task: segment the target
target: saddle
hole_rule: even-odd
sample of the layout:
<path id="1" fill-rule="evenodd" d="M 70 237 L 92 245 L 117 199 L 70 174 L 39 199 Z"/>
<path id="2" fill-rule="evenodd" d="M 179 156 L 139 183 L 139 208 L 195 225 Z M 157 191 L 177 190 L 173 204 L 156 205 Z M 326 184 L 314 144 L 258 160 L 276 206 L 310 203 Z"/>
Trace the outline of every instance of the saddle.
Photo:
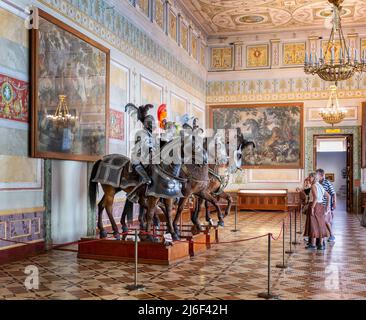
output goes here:
<path id="1" fill-rule="evenodd" d="M 137 185 L 138 181 L 138 178 L 136 174 L 136 179 L 132 179 L 131 181 L 124 179 L 122 179 L 122 174 L 125 167 L 130 164 L 130 159 L 125 156 L 117 154 L 111 154 L 113 155 L 108 155 L 103 158 L 100 164 L 97 172 L 94 179 L 91 181 L 98 183 L 111 186 L 115 188 L 124 188 Z"/>

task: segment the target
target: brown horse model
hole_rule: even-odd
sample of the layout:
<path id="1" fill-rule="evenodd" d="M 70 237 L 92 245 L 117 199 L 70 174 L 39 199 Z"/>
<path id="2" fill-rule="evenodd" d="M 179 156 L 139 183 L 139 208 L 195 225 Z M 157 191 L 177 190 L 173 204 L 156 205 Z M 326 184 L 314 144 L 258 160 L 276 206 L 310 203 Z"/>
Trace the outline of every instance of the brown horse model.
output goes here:
<path id="1" fill-rule="evenodd" d="M 104 194 L 98 205 L 98 227 L 101 238 L 106 238 L 107 234 L 103 226 L 102 219 L 103 211 L 105 208 L 112 226 L 114 237 L 119 240 L 120 238 L 120 234 L 112 213 L 114 200 L 116 194 L 122 191 L 126 192 L 127 194 L 133 191 L 139 184 L 139 179 L 134 172 L 129 172 L 129 161 L 123 167 L 120 179 L 133 186 L 120 187 L 116 187 L 106 183 L 105 184 L 101 183 Z M 164 212 L 166 216 L 168 230 L 172 235 L 175 238 L 171 215 L 174 198 L 163 199 L 159 197 L 149 196 L 145 196 L 146 187 L 141 187 L 138 191 L 138 202 L 146 211 L 147 218 L 145 232 L 150 233 L 152 229 L 152 222 L 157 203 L 161 200 L 165 207 Z M 100 167 L 105 160 L 99 160 L 94 164 L 89 183 L 89 197 L 92 210 L 95 209 L 98 186 L 98 182 L 93 181 L 95 178 Z M 133 203 L 127 199 L 122 215 L 121 222 L 124 231 L 126 231 L 126 224 L 124 218 L 133 208 Z M 154 240 L 151 235 L 147 234 L 145 238 L 150 241 Z"/>
<path id="2" fill-rule="evenodd" d="M 242 154 L 244 150 L 250 146 L 255 149 L 255 142 L 245 140 L 239 128 L 237 131 L 237 150 L 240 153 L 235 153 L 234 157 L 236 157 L 235 165 L 227 169 L 224 176 L 221 176 L 216 173 L 215 170 L 218 166 L 210 166 L 209 171 L 209 182 L 207 190 L 212 196 L 215 200 L 216 205 L 213 207 L 219 207 L 218 204 L 221 198 L 227 201 L 227 205 L 225 211 L 225 217 L 231 212 L 232 198 L 229 194 L 224 191 L 228 184 L 229 180 L 229 175 L 234 173 L 238 170 L 241 170 L 242 162 Z M 198 221 L 198 217 L 204 198 L 197 197 L 195 209 L 193 214 L 192 221 Z M 210 217 L 209 206 L 209 202 L 205 201 L 206 220 L 209 224 L 213 224 Z M 224 226 L 224 221 L 221 212 L 216 209 L 218 217 L 218 225 Z M 226 141 L 226 142 L 228 146 L 228 141 Z"/>
<path id="3" fill-rule="evenodd" d="M 187 181 L 182 190 L 183 197 L 179 199 L 175 217 L 173 223 L 175 233 L 179 235 L 179 231 L 178 224 L 180 220 L 180 216 L 189 198 L 194 195 L 211 203 L 215 208 L 221 217 L 221 210 L 208 188 L 210 183 L 209 176 L 209 164 L 206 162 L 196 164 L 194 160 L 191 164 L 183 164 L 180 177 Z M 216 158 L 215 160 L 218 165 L 223 165 L 227 163 L 228 159 L 224 138 L 217 134 L 214 138 L 214 144 L 216 151 Z M 193 214 L 191 219 L 197 231 L 201 231 L 202 229 L 201 225 L 198 219 L 198 215 Z M 205 140 L 205 151 L 207 151 L 207 140 Z M 193 152 L 193 160 L 195 159 Z"/>

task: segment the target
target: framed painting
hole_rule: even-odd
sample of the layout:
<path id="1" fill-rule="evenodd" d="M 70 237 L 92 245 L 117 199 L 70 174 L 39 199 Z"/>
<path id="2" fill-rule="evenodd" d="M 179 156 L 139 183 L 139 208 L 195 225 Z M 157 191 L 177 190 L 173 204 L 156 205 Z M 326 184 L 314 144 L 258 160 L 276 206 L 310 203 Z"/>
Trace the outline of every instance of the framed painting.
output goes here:
<path id="1" fill-rule="evenodd" d="M 335 182 L 335 174 L 333 173 L 325 173 L 325 179 L 326 179 L 331 182 L 333 182 L 331 183 Z"/>
<path id="2" fill-rule="evenodd" d="M 31 157 L 83 161 L 94 161 L 106 154 L 107 144 L 109 96 L 109 85 L 110 51 L 93 40 L 48 14 L 39 9 L 39 28 L 31 30 L 31 81 L 32 85 L 31 96 L 32 108 Z"/>
<path id="3" fill-rule="evenodd" d="M 281 169 L 298 169 L 303 168 L 303 134 L 304 126 L 303 103 L 282 103 L 278 104 L 261 104 L 243 105 L 209 106 L 210 123 L 210 127 L 215 130 L 222 129 L 235 129 L 240 128 L 246 140 L 253 141 L 256 145 L 255 149 L 250 148 L 243 153 L 243 166 L 247 168 L 268 169 L 274 168 Z"/>

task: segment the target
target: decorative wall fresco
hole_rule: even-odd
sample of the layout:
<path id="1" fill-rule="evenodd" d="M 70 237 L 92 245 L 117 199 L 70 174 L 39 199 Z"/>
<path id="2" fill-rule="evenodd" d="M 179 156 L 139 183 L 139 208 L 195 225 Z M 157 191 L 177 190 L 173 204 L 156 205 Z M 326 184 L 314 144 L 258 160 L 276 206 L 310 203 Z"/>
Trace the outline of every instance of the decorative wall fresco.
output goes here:
<path id="1" fill-rule="evenodd" d="M 233 68 L 233 47 L 229 46 L 231 47 L 222 47 L 214 48 L 216 47 L 211 48 L 211 68 L 213 71 L 228 70 L 232 70 Z"/>
<path id="2" fill-rule="evenodd" d="M 164 30 L 164 22 L 165 24 L 164 17 L 164 2 L 161 0 L 156 0 L 155 3 L 155 21 L 160 28 Z"/>
<path id="3" fill-rule="evenodd" d="M 291 104 L 266 104 L 242 105 L 222 107 L 216 106 L 210 108 L 210 116 L 212 128 L 217 129 L 233 129 L 240 128 L 246 140 L 256 142 L 256 148 L 246 150 L 243 156 L 243 166 L 261 168 L 302 168 L 303 161 L 303 105 L 299 103 Z"/>
<path id="4" fill-rule="evenodd" d="M 24 20 L 9 12 L 2 8 L 0 8 L 0 65 L 1 73 L 11 76 L 18 79 L 27 80 L 25 76 L 28 72 L 29 68 L 28 50 L 29 42 L 28 33 L 24 28 Z"/>
<path id="5" fill-rule="evenodd" d="M 194 35 L 192 35 L 191 40 L 191 53 L 194 58 L 197 59 L 197 45 L 198 41 L 196 36 Z"/>
<path id="6" fill-rule="evenodd" d="M 128 103 L 129 95 L 129 76 L 130 70 L 116 62 L 112 61 L 110 67 L 110 105 L 113 109 L 123 111 L 124 106 Z"/>
<path id="7" fill-rule="evenodd" d="M 111 61 L 110 74 L 110 87 L 109 132 L 109 138 L 108 154 L 117 153 L 127 155 L 128 141 L 126 137 L 128 124 L 131 117 L 126 118 L 124 107 L 129 101 L 129 82 L 130 70 L 126 67 L 115 61 Z"/>
<path id="8" fill-rule="evenodd" d="M 106 10 L 109 6 L 104 0 L 95 1 L 49 0 L 38 0 L 85 29 L 107 42 L 112 46 L 131 57 L 138 62 L 158 73 L 163 77 L 168 79 L 192 95 L 202 100 L 205 99 L 206 82 L 203 75 L 200 75 L 192 65 L 192 68 L 186 66 L 176 57 L 167 50 L 158 44 L 145 32 L 139 29 L 124 16 L 114 9 Z M 94 6 L 99 6 L 100 10 L 93 10 Z M 176 19 L 175 21 L 175 31 L 176 29 Z"/>
<path id="9" fill-rule="evenodd" d="M 181 25 L 181 29 L 180 33 L 181 37 L 181 44 L 183 48 L 187 51 L 189 50 L 188 47 L 188 26 L 184 23 L 182 21 Z"/>
<path id="10" fill-rule="evenodd" d="M 143 105 L 148 104 L 153 104 L 156 109 L 162 102 L 162 96 L 163 88 L 159 85 L 148 79 L 143 77 L 141 77 L 141 102 Z"/>
<path id="11" fill-rule="evenodd" d="M 206 61 L 206 55 L 205 50 L 206 50 L 204 46 L 202 45 L 200 48 L 200 61 L 201 65 L 204 65 L 205 67 Z"/>
<path id="12" fill-rule="evenodd" d="M 125 139 L 124 134 L 125 129 L 124 126 L 124 118 L 125 116 L 123 112 L 115 111 L 117 110 L 110 109 L 109 114 L 110 118 L 109 129 L 110 129 L 109 134 L 109 138 L 123 141 Z"/>
<path id="13" fill-rule="evenodd" d="M 204 110 L 200 109 L 198 106 L 194 105 L 192 105 L 191 110 L 191 112 L 190 112 L 192 116 L 199 119 L 199 126 L 205 129 L 206 127 L 205 114 Z"/>
<path id="14" fill-rule="evenodd" d="M 169 118 L 179 123 L 182 116 L 187 113 L 187 100 L 177 95 L 172 93 L 171 96 L 171 105 L 168 111 L 170 113 Z"/>
<path id="15" fill-rule="evenodd" d="M 360 51 L 362 54 L 365 49 L 366 51 L 366 39 L 360 39 Z"/>
<path id="16" fill-rule="evenodd" d="M 23 81 L 19 80 L 0 74 L 0 117 L 5 119 L 18 121 L 28 123 L 29 107 L 29 88 L 28 83 Z"/>
<path id="17" fill-rule="evenodd" d="M 149 16 L 149 2 L 151 1 L 147 0 L 139 0 L 138 3 L 139 8 L 141 9 L 146 16 Z"/>
<path id="18" fill-rule="evenodd" d="M 322 80 L 317 77 L 304 77 L 273 79 L 262 79 L 254 80 L 248 79 L 221 81 L 209 81 L 207 85 L 207 103 L 213 104 L 218 103 L 251 102 L 293 101 L 314 100 L 325 100 L 329 98 L 329 83 Z M 338 97 L 342 99 L 361 98 L 366 96 L 366 75 L 356 74 L 354 77 L 344 82 L 340 82 L 338 86 Z"/>
<path id="19" fill-rule="evenodd" d="M 154 108 L 148 112 L 152 115 L 157 119 L 157 112 L 158 108 L 163 102 L 163 87 L 156 83 L 146 78 L 142 77 L 141 78 L 140 86 L 141 90 L 141 105 L 150 104 L 154 105 Z M 130 127 L 134 128 L 136 124 L 134 124 Z M 132 120 L 130 123 L 131 124 Z"/>
<path id="20" fill-rule="evenodd" d="M 322 109 L 323 108 L 308 108 L 307 111 L 307 121 L 323 121 L 321 116 L 320 113 Z M 344 121 L 351 120 L 357 120 L 358 118 L 358 107 L 356 106 L 348 106 L 350 107 L 345 106 L 342 108 L 344 108 L 346 112 L 346 117 L 345 115 Z"/>
<path id="21" fill-rule="evenodd" d="M 286 66 L 294 66 L 303 65 L 305 60 L 306 45 L 305 42 L 303 43 L 284 43 L 283 46 L 283 65 Z"/>
<path id="22" fill-rule="evenodd" d="M 247 68 L 262 68 L 269 67 L 269 46 L 265 44 L 266 45 L 261 45 L 247 46 Z"/>
<path id="23" fill-rule="evenodd" d="M 9 190 L 13 189 L 17 190 L 22 189 L 42 189 L 42 160 L 29 158 L 20 156 L 0 155 L 0 190 Z"/>
<path id="24" fill-rule="evenodd" d="M 328 51 L 328 40 L 325 40 L 321 42 L 321 43 L 323 51 L 324 57 L 326 61 L 330 61 L 331 59 L 331 49 L 330 47 Z M 339 60 L 340 56 L 340 48 L 341 48 L 339 39 L 334 42 L 334 52 L 335 60 Z M 344 51 L 343 54 L 343 58 L 346 56 Z"/>
<path id="25" fill-rule="evenodd" d="M 169 34 L 173 40 L 175 40 L 177 43 L 177 17 L 175 13 L 173 13 L 170 9 L 169 16 Z"/>

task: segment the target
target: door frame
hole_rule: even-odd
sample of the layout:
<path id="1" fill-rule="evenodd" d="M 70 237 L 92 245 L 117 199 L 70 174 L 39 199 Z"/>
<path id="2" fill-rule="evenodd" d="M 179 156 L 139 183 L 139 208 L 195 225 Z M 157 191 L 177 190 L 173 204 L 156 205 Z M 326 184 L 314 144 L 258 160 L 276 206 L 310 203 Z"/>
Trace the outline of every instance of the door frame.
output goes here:
<path id="1" fill-rule="evenodd" d="M 346 154 L 347 152 L 346 162 L 346 166 L 348 174 L 347 175 L 347 212 L 352 214 L 353 210 L 353 206 L 354 202 L 353 195 L 353 185 L 354 181 L 353 162 L 354 134 L 315 134 L 313 137 L 313 166 L 314 172 L 317 168 L 317 140 L 321 139 L 328 140 L 334 138 L 345 138 L 347 142 L 347 147 Z"/>

